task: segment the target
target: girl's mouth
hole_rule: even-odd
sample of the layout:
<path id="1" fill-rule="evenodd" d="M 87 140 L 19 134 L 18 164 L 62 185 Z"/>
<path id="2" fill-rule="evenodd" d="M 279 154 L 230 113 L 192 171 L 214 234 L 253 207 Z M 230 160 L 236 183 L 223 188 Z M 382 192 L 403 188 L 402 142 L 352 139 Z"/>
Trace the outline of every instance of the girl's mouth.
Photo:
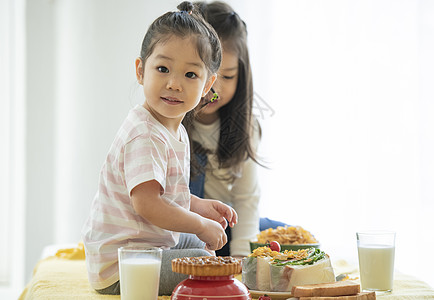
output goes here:
<path id="1" fill-rule="evenodd" d="M 176 98 L 170 97 L 160 97 L 164 102 L 171 105 L 175 105 L 183 103 L 184 102 Z"/>

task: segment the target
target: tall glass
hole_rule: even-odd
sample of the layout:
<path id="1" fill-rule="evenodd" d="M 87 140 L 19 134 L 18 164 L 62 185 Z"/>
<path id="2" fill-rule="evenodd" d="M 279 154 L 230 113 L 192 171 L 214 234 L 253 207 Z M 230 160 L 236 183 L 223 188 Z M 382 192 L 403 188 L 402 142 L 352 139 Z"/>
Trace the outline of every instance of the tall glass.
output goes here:
<path id="1" fill-rule="evenodd" d="M 358 250 L 359 266 L 362 290 L 367 291 L 374 291 L 380 294 L 392 291 L 393 285 L 394 262 L 395 252 L 395 232 L 385 231 L 368 231 L 364 232 L 356 232 Z"/>
<path id="2" fill-rule="evenodd" d="M 158 248 L 140 247 L 122 247 L 118 249 L 120 280 L 120 291 L 122 300 L 134 300 L 138 299 L 145 300 L 154 300 L 158 299 L 158 295 L 161 265 L 162 249 Z"/>

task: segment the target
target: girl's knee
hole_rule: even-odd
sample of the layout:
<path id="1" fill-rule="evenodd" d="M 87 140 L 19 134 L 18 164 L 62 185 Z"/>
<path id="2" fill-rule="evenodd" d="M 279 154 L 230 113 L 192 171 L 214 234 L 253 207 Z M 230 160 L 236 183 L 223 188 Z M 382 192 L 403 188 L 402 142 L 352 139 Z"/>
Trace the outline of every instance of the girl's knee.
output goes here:
<path id="1" fill-rule="evenodd" d="M 188 277 L 188 275 L 172 272 L 171 262 L 173 259 L 185 257 L 210 256 L 210 254 L 207 250 L 203 249 L 171 249 L 163 251 L 161 269 L 160 276 L 159 295 L 170 295 L 174 289 L 180 282 Z"/>

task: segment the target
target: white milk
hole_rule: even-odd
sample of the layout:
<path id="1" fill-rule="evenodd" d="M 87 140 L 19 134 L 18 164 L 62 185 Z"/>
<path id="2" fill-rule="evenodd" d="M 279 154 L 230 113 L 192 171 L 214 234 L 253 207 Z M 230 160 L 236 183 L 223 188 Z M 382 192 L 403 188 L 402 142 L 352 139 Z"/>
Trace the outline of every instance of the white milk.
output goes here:
<path id="1" fill-rule="evenodd" d="M 120 270 L 121 300 L 134 300 L 138 299 L 143 300 L 154 300 L 158 298 L 159 281 L 160 273 L 161 261 L 151 258 L 128 258 L 121 261 Z"/>
<path id="2" fill-rule="evenodd" d="M 388 291 L 392 290 L 393 282 L 395 247 L 391 246 L 373 245 L 364 245 L 358 247 L 359 266 L 361 279 L 361 285 L 363 290 L 367 290 Z"/>

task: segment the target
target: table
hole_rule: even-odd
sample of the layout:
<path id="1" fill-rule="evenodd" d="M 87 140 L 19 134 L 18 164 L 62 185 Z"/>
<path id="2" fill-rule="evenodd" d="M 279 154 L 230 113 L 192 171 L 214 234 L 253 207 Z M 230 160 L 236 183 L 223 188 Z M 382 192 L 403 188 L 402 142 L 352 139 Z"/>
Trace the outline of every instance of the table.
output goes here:
<path id="1" fill-rule="evenodd" d="M 88 281 L 83 247 L 81 243 L 77 247 L 59 250 L 54 256 L 47 257 L 38 262 L 35 267 L 33 276 L 21 294 L 18 300 L 73 299 L 93 299 L 98 300 L 120 299 L 120 295 L 101 295 L 92 289 Z M 434 299 L 434 289 L 424 282 L 408 275 L 396 272 L 395 276 L 393 292 L 387 295 L 377 296 L 378 299 L 391 300 L 405 300 Z M 336 274 L 347 273 L 354 281 L 359 282 L 359 275 L 357 267 L 352 266 L 343 260 L 338 260 L 332 263 Z M 170 296 L 161 296 L 158 300 L 165 300 L 170 299 Z"/>

